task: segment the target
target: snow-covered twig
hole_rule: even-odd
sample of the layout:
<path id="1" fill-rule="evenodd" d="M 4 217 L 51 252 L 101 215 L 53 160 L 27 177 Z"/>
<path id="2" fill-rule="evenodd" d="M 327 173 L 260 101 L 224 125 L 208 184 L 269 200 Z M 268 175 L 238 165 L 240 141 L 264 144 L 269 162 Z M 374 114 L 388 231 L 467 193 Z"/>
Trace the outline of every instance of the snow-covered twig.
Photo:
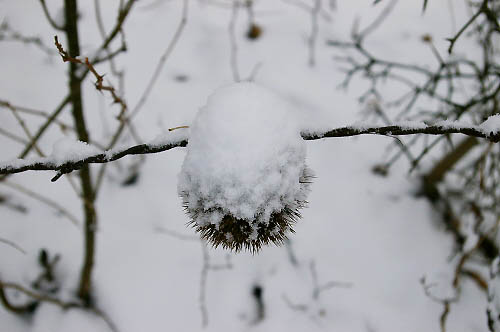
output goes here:
<path id="1" fill-rule="evenodd" d="M 156 140 L 152 143 L 136 145 L 125 149 L 114 149 L 99 153 L 84 156 L 80 159 L 59 162 L 50 157 L 42 158 L 36 158 L 29 160 L 16 160 L 9 162 L 0 163 L 0 174 L 11 174 L 18 173 L 30 170 L 53 170 L 58 172 L 52 179 L 53 183 L 63 175 L 79 169 L 87 164 L 101 163 L 106 163 L 120 159 L 128 155 L 137 155 L 157 153 L 169 150 L 178 147 L 185 147 L 188 143 L 187 137 L 183 136 L 179 136 L 175 139 L 168 139 L 163 142 Z M 337 128 L 329 130 L 311 131 L 303 131 L 301 135 L 304 140 L 317 140 L 327 138 L 356 136 L 360 135 L 369 134 L 388 136 L 413 135 L 416 134 L 439 135 L 445 135 L 454 133 L 458 133 L 474 137 L 483 138 L 495 143 L 500 140 L 500 132 L 487 126 L 461 125 L 454 123 L 447 123 L 432 125 L 426 125 L 422 123 L 404 123 L 380 127 L 365 125 L 356 125 Z"/>
<path id="2" fill-rule="evenodd" d="M 49 157 L 45 158 L 38 158 L 30 160 L 16 160 L 11 163 L 3 163 L 0 167 L 0 174 L 10 174 L 23 172 L 29 170 L 53 170 L 58 171 L 57 175 L 52 179 L 53 183 L 63 175 L 79 169 L 87 164 L 98 163 L 105 163 L 119 159 L 127 155 L 150 154 L 169 150 L 176 147 L 183 147 L 187 145 L 187 140 L 180 140 L 161 145 L 151 144 L 140 144 L 126 149 L 112 150 L 87 156 L 81 159 L 68 161 L 60 163 Z"/>
<path id="3" fill-rule="evenodd" d="M 314 140 L 333 137 L 346 137 L 367 134 L 372 134 L 388 136 L 398 136 L 418 134 L 437 135 L 442 135 L 458 133 L 473 137 L 484 138 L 496 143 L 500 140 L 500 132 L 491 130 L 489 133 L 486 126 L 470 126 L 451 123 L 447 123 L 432 125 L 426 125 L 422 123 L 414 122 L 411 123 L 397 124 L 379 127 L 367 125 L 360 125 L 348 126 L 325 131 L 315 132 L 303 132 L 302 137 L 306 140 Z"/>

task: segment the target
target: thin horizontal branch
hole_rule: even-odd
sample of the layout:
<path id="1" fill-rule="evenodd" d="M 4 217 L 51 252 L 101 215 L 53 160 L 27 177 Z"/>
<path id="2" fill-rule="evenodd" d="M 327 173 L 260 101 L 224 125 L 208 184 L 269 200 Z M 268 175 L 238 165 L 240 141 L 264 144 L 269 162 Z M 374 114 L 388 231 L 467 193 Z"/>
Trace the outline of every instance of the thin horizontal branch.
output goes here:
<path id="1" fill-rule="evenodd" d="M 30 170 L 53 170 L 59 172 L 51 180 L 55 181 L 63 175 L 79 169 L 87 164 L 99 163 L 99 164 L 111 162 L 129 155 L 137 155 L 157 153 L 169 150 L 178 147 L 186 147 L 188 143 L 187 137 L 183 136 L 178 139 L 169 139 L 164 142 L 156 142 L 148 144 L 141 144 L 123 149 L 115 149 L 83 157 L 81 159 L 62 162 L 56 162 L 51 157 L 28 160 L 18 160 L 8 163 L 9 162 L 0 163 L 0 174 L 11 174 L 18 173 Z M 388 136 L 395 136 L 421 134 L 434 135 L 444 135 L 456 133 L 462 134 L 473 137 L 483 138 L 495 143 L 500 140 L 500 131 L 488 132 L 482 126 L 463 126 L 455 124 L 427 125 L 417 123 L 394 125 L 377 127 L 363 126 L 359 125 L 355 126 L 347 126 L 330 130 L 316 131 L 306 131 L 301 133 L 303 140 L 315 140 L 327 138 L 342 137 L 348 137 L 369 134 Z"/>
<path id="2" fill-rule="evenodd" d="M 65 302 L 57 298 L 35 292 L 20 285 L 15 283 L 9 282 L 4 282 L 0 280 L 0 288 L 9 288 L 14 289 L 30 297 L 35 300 L 51 303 L 60 306 L 62 309 L 79 308 L 83 306 L 80 303 L 74 302 Z"/>
<path id="3" fill-rule="evenodd" d="M 21 185 L 4 180 L 0 182 L 0 185 L 4 185 L 24 194 L 47 205 L 53 208 L 59 213 L 64 216 L 70 221 L 77 227 L 82 224 L 75 216 L 60 204 L 56 201 L 44 196 L 37 193 Z"/>
<path id="4" fill-rule="evenodd" d="M 74 301 L 64 301 L 58 298 L 48 295 L 36 292 L 21 285 L 13 282 L 4 282 L 0 279 L 0 301 L 5 305 L 7 309 L 15 313 L 21 314 L 24 313 L 31 312 L 37 304 L 37 302 L 44 302 L 59 306 L 62 310 L 75 309 L 79 309 L 92 312 L 101 318 L 108 326 L 112 332 L 117 332 L 118 330 L 116 326 L 106 313 L 96 307 L 89 308 L 83 305 L 82 303 Z M 28 302 L 27 304 L 18 306 L 11 304 L 7 297 L 4 289 L 13 289 L 26 295 L 36 302 Z"/>
<path id="5" fill-rule="evenodd" d="M 67 161 L 59 164 L 49 157 L 47 158 L 40 158 L 29 160 L 15 160 L 12 164 L 6 163 L 0 164 L 0 174 L 11 174 L 23 172 L 29 170 L 54 170 L 58 172 L 56 176 L 52 179 L 53 183 L 63 175 L 79 169 L 87 164 L 101 163 L 105 163 L 117 160 L 125 156 L 130 155 L 149 154 L 161 152 L 178 147 L 185 147 L 188 143 L 186 139 L 174 141 L 164 144 L 141 144 L 124 149 L 117 150 L 113 150 L 88 156 L 78 160 Z"/>
<path id="6" fill-rule="evenodd" d="M 388 136 L 399 136 L 419 134 L 436 135 L 443 135 L 457 133 L 479 138 L 484 138 L 492 142 L 498 142 L 500 139 L 500 132 L 490 133 L 486 133 L 480 126 L 459 126 L 437 125 L 422 125 L 417 126 L 393 125 L 379 127 L 357 126 L 349 126 L 333 129 L 328 131 L 320 132 L 302 133 L 303 140 L 314 140 L 326 138 L 356 136 L 366 134 L 372 134 Z"/>
<path id="7" fill-rule="evenodd" d="M 26 251 L 18 245 L 12 241 L 2 238 L 0 238 L 0 243 L 2 243 L 11 247 L 24 254 L 26 254 Z"/>

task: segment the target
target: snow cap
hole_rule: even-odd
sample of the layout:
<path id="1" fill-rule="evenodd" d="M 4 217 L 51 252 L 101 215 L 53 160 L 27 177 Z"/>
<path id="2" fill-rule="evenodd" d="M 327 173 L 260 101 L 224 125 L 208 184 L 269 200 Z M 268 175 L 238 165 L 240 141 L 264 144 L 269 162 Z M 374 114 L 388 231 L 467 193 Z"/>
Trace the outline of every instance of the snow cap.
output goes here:
<path id="1" fill-rule="evenodd" d="M 217 90 L 208 99 L 207 104 L 199 110 L 190 129 L 190 136 L 186 155 L 179 178 L 178 191 L 183 200 L 184 206 L 191 219 L 191 223 L 201 235 L 215 246 L 221 245 L 226 248 L 237 250 L 244 248 L 256 251 L 264 244 L 273 243 L 280 244 L 285 238 L 287 232 L 292 231 L 291 225 L 300 217 L 298 210 L 306 205 L 306 198 L 312 176 L 305 164 L 306 148 L 297 123 L 291 113 L 291 105 L 275 93 L 255 83 L 245 82 L 228 85 Z"/>

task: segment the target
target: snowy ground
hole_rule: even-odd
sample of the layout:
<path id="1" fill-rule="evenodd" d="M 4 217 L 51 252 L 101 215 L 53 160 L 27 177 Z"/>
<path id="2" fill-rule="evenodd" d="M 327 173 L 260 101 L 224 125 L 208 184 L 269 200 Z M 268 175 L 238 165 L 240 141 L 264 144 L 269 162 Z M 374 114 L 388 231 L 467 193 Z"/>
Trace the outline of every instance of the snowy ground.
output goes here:
<path id="1" fill-rule="evenodd" d="M 97 200 L 99 226 L 94 285 L 98 306 L 114 321 L 120 331 L 385 331 L 438 331 L 442 306 L 425 296 L 420 280 L 421 276 L 441 274 L 452 251 L 453 238 L 442 230 L 426 200 L 415 198 L 416 180 L 407 177 L 407 164 L 400 162 L 387 179 L 372 175 L 371 166 L 382 160 L 389 138 L 369 136 L 307 142 L 307 164 L 317 174 L 305 209 L 288 246 L 263 248 L 257 255 L 207 248 L 187 224 L 177 192 L 177 178 L 186 150 L 178 149 L 146 157 L 137 185 L 122 187 L 123 171 L 134 159 L 130 158 L 111 167 Z M 362 120 L 356 97 L 366 87 L 363 81 L 355 81 L 348 91 L 336 89 L 344 77 L 333 58 L 339 52 L 324 45 L 327 38 L 348 39 L 353 22 L 358 17 L 363 27 L 379 14 L 385 1 L 373 8 L 371 0 L 340 1 L 333 12 L 323 0 L 324 14 L 320 20 L 314 68 L 309 66 L 307 41 L 311 27 L 310 13 L 286 1 L 255 1 L 255 18 L 264 30 L 258 41 L 246 40 L 247 13 L 241 8 L 236 19 L 237 64 L 241 78 L 247 78 L 258 64 L 254 81 L 279 92 L 295 105 L 304 127 L 330 124 L 334 127 Z M 228 28 L 233 10 L 203 1 L 190 0 L 186 27 L 145 106 L 134 120 L 141 139 L 147 141 L 173 127 L 190 124 L 197 111 L 216 88 L 233 82 Z M 16 242 L 27 254 L 0 244 L 0 275 L 3 281 L 15 281 L 27 285 L 38 275 L 37 258 L 40 247 L 62 255 L 56 273 L 62 287 L 59 296 L 69 298 L 76 289 L 82 257 L 82 231 L 53 209 L 6 186 L 0 186 L 0 193 L 29 209 L 25 214 L 0 204 L 0 237 Z M 116 58 L 118 67 L 125 69 L 125 98 L 131 107 L 137 103 L 162 52 L 171 40 L 181 16 L 182 1 L 143 1 L 138 2 L 124 27 L 129 52 Z M 66 94 L 66 67 L 57 55 L 48 56 L 32 46 L 1 41 L 0 98 L 13 104 L 51 111 Z M 448 44 L 442 40 L 454 30 L 447 1 L 430 1 L 426 15 L 421 15 L 421 1 L 400 1 L 391 16 L 370 39 L 370 47 L 381 56 L 408 61 L 431 62 L 430 51 L 419 41 L 422 34 L 432 32 L 438 48 L 444 52 Z M 52 304 L 43 304 L 30 319 L 16 317 L 0 306 L 0 332 L 108 331 L 106 324 L 96 316 L 79 310 L 64 311 Z M 26 35 L 37 35 L 51 48 L 54 33 L 45 19 L 37 1 L 0 1 L 0 18 Z M 485 300 L 473 284 L 465 280 L 460 303 L 452 306 L 448 321 L 448 331 L 486 331 Z M 84 84 L 84 105 L 93 140 L 106 142 L 117 123 L 118 106 L 110 106 L 110 96 L 96 92 L 89 78 Z M 58 202 L 81 220 L 81 205 L 66 179 L 51 183 L 52 172 L 28 172 L 8 178 Z M 81 1 L 80 38 L 84 55 L 91 54 L 101 40 L 95 23 L 93 1 Z M 0 136 L 1 162 L 15 157 L 23 147 Z M 39 148 L 47 154 L 63 135 L 56 127 L 40 139 Z M 1 127 L 23 136 L 15 118 L 5 108 L 0 114 Z M 103 16 L 108 30 L 115 20 L 117 1 L 102 1 Z M 260 321 L 252 288 L 259 284 L 263 291 L 264 317 Z M 333 281 L 341 283 L 316 294 L 315 290 Z M 33 132 L 41 122 L 30 117 L 28 123 Z M 49 8 L 56 13 L 59 1 L 48 1 Z M 457 4 L 455 19 L 461 22 L 461 7 Z M 109 72 L 108 65 L 97 66 L 99 72 Z M 70 114 L 63 114 L 62 119 L 71 122 Z M 134 144 L 130 138 L 120 144 Z"/>

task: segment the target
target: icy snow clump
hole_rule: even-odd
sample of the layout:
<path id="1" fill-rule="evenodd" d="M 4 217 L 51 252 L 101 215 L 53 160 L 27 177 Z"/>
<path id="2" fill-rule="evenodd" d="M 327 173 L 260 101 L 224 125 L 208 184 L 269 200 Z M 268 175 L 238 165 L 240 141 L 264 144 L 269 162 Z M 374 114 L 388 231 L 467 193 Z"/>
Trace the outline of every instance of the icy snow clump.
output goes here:
<path id="1" fill-rule="evenodd" d="M 187 153 L 179 176 L 178 191 L 193 225 L 202 235 L 214 245 L 237 250 L 244 248 L 256 250 L 263 244 L 271 242 L 279 244 L 284 240 L 286 232 L 292 231 L 291 226 L 300 216 L 297 210 L 304 206 L 309 187 L 311 175 L 305 164 L 306 150 L 305 143 L 301 137 L 299 127 L 290 112 L 291 105 L 280 97 L 267 89 L 254 83 L 246 82 L 233 84 L 219 89 L 209 97 L 206 105 L 199 110 L 191 127 Z"/>

